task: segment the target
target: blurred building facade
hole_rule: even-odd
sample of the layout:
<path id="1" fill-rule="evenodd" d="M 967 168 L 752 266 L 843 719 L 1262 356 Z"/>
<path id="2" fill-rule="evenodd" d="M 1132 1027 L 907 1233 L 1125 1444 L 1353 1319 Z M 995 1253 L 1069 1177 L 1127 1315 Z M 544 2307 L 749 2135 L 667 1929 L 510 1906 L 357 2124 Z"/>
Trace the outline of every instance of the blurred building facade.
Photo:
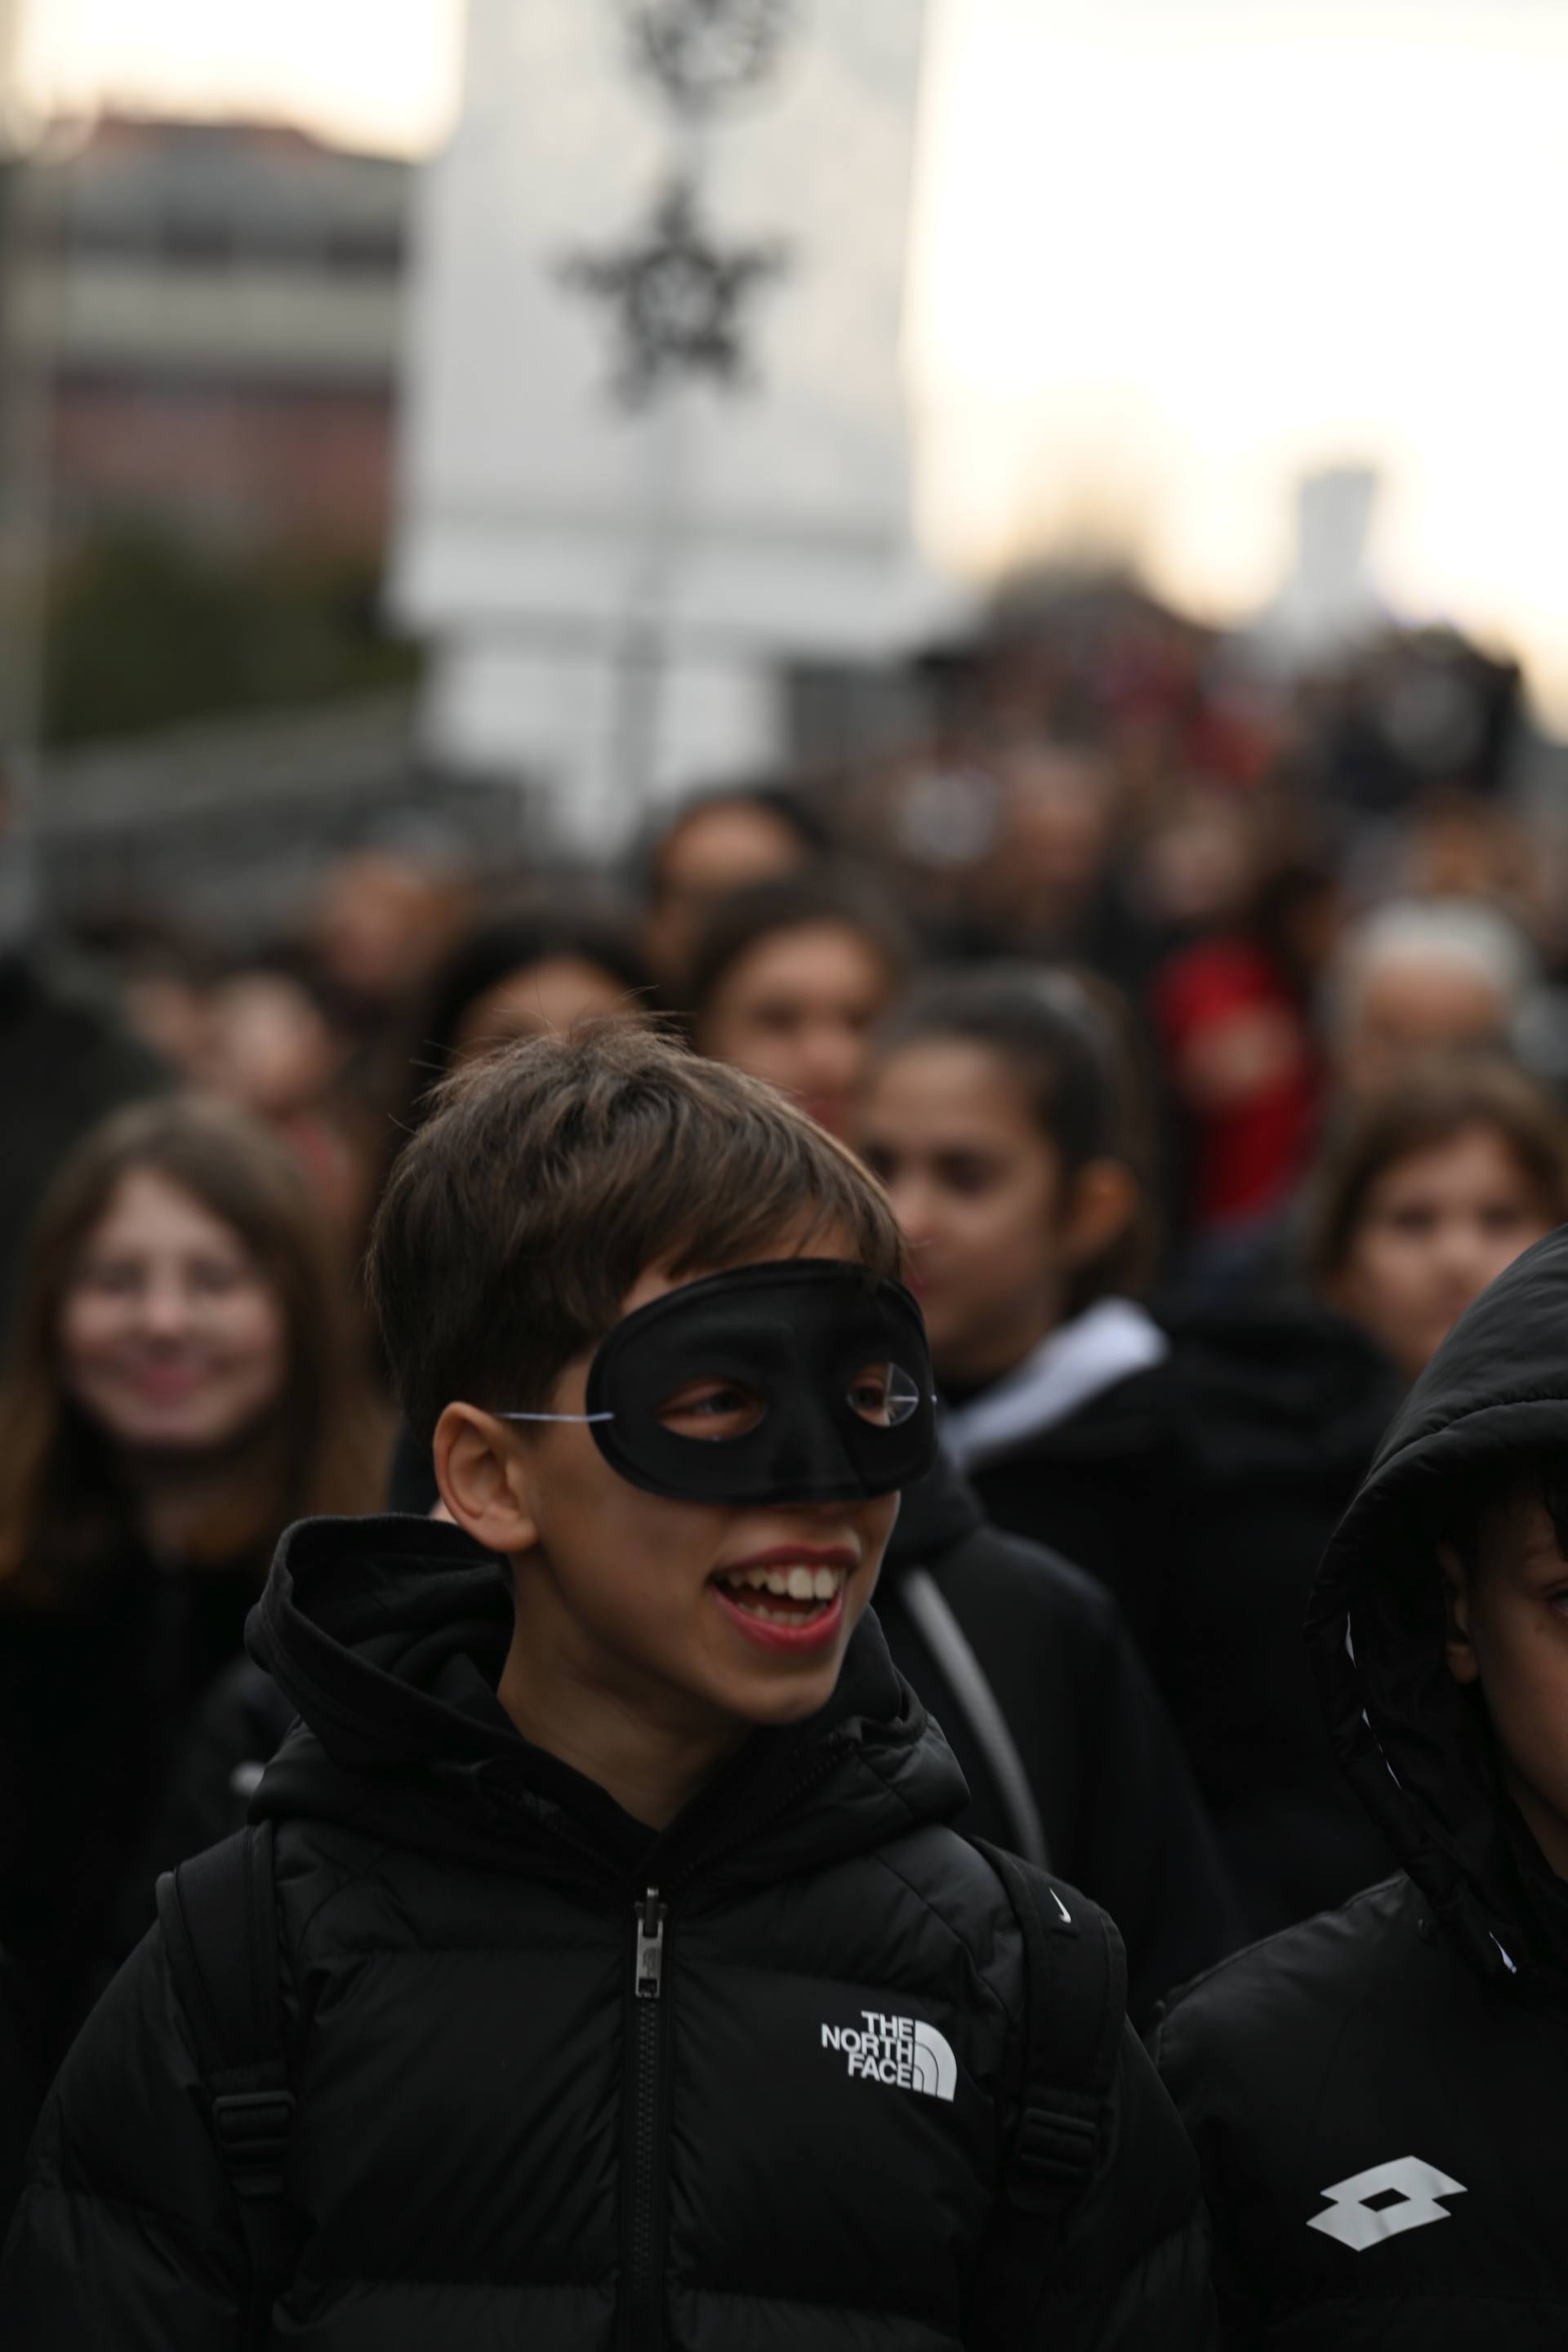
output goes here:
<path id="1" fill-rule="evenodd" d="M 432 644 L 426 724 L 439 760 L 541 785 L 568 841 L 603 845 L 622 835 L 649 796 L 775 760 L 787 748 L 790 667 L 883 664 L 949 617 L 952 602 L 913 555 L 900 342 L 924 10 L 919 0 L 862 0 L 840 11 L 751 0 L 470 0 L 463 113 L 450 147 L 424 173 L 411 310 L 395 604 Z"/>
<path id="2" fill-rule="evenodd" d="M 108 119 L 68 158 L 49 167 L 53 185 L 36 222 L 52 272 L 50 432 L 52 527 L 58 545 L 126 524 L 172 531 L 237 552 L 294 545 L 375 556 L 386 527 L 409 170 L 397 160 L 338 152 L 285 126 Z"/>

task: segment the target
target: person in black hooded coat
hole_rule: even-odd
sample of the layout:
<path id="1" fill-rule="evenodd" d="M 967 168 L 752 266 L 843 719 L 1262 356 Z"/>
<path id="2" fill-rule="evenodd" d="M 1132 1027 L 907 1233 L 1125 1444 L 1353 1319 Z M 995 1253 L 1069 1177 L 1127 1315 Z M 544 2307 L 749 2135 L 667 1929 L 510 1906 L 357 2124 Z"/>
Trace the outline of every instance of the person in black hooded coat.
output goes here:
<path id="1" fill-rule="evenodd" d="M 289 2161 L 302 2238 L 283 2328 L 334 2351 L 511 2340 L 602 2347 L 616 2340 L 619 2145 L 628 2095 L 620 1988 L 630 1960 L 631 1889 L 651 1875 L 671 1894 L 668 1969 L 676 2117 L 663 2126 L 671 2344 L 935 2347 L 1026 2340 L 973 2332 L 951 2294 L 984 2241 L 988 2097 L 1024 1985 L 991 1865 L 944 1826 L 966 1793 L 951 1753 L 865 1619 L 828 1708 L 787 1731 L 762 1735 L 704 1800 L 656 1837 L 571 1769 L 521 1739 L 494 1696 L 513 1616 L 504 1570 L 453 1528 L 395 1519 L 304 1523 L 286 1538 L 251 1632 L 255 1652 L 306 1719 L 266 1773 L 252 1814 L 275 1822 L 287 2029 L 299 2114 Z M 158 2343 L 167 2352 L 235 2352 L 247 2276 L 229 2187 L 214 2161 L 189 2040 L 157 1933 L 128 1962 L 78 2042 L 49 2100 L 0 2277 L 0 2331 L 16 2352 Z M 1131 2044 L 1103 2117 L 1096 2179 L 1066 2230 L 1030 2345 L 1195 2352 L 1207 2341 L 1201 2211 L 1175 2122 Z M 960 2107 L 849 2082 L 821 2030 L 872 2003 L 938 2014 L 958 2054 Z M 878 2180 L 877 2227 L 847 2183 Z"/>
<path id="2" fill-rule="evenodd" d="M 1240 1942 L 1239 1909 L 1205 1809 L 1160 1698 L 1109 1594 L 1057 1556 L 989 1526 L 972 1490 L 949 1461 L 943 1459 L 904 1494 L 874 1605 L 895 1664 L 935 1715 L 969 1785 L 970 1800 L 960 1827 L 1058 1872 L 1112 1914 L 1127 1945 L 1129 2014 L 1145 2020 L 1159 1998 Z M 158 1874 L 240 1827 L 265 1766 L 287 1734 L 294 1708 L 273 1679 L 247 1658 L 215 1684 L 199 1711 L 136 1879 L 144 1896 Z M 393 1507 L 424 1517 L 439 1497 L 427 1452 L 405 1435 L 394 1464 Z"/>
<path id="3" fill-rule="evenodd" d="M 22 2352 L 64 2344 L 237 2352 L 254 2305 L 271 2337 L 345 2352 L 538 2340 L 554 2347 L 908 2352 L 1198 2352 L 1211 2334 L 1205 2231 L 1191 2149 L 1122 2012 L 1119 1939 L 1077 1890 L 983 1853 L 949 1826 L 967 1795 L 952 1755 L 864 1612 L 903 1484 L 931 1457 L 930 1369 L 889 1213 L 854 1160 L 764 1089 L 629 1027 L 535 1041 L 475 1068 L 402 1154 L 378 1218 L 370 1266 L 389 1358 L 461 1533 L 410 1518 L 303 1521 L 283 1539 L 249 1639 L 300 1718 L 253 1801 L 262 1835 L 200 1937 L 231 1983 L 277 1971 L 291 2122 L 268 2164 L 289 2245 L 254 2279 L 226 2149 L 255 2111 L 216 2105 L 237 2045 L 206 2030 L 231 2004 L 187 1967 L 194 1934 L 177 1884 L 76 2044 L 48 2101 L 0 2273 L 0 2333 Z M 839 1256 L 791 1250 L 820 1231 Z"/>
<path id="4" fill-rule="evenodd" d="M 992 1527 L 963 1475 L 945 1458 L 904 1494 L 874 1606 L 895 1663 L 939 1719 L 971 1789 L 963 1829 L 1056 1869 L 1112 1913 L 1128 1946 L 1130 2013 L 1145 2018 L 1158 1997 L 1233 1948 L 1242 1937 L 1239 1909 L 1211 1825 L 1170 1720 L 1113 1601 L 1101 1586 L 1052 1552 Z"/>
<path id="5" fill-rule="evenodd" d="M 1520 1257 L 1464 1316 L 1415 1385 L 1325 1556 L 1310 1612 L 1309 1637 L 1331 1735 L 1355 1792 L 1405 1868 L 1353 1900 L 1223 1964 L 1173 2001 L 1152 2037 L 1155 2056 L 1200 2155 L 1216 2229 L 1216 2275 L 1227 2346 L 1332 2351 L 1542 2352 L 1568 2342 L 1568 2242 L 1563 2239 L 1560 2157 L 1568 2075 L 1568 1500 L 1560 1466 L 1568 1443 L 1568 1227 Z"/>

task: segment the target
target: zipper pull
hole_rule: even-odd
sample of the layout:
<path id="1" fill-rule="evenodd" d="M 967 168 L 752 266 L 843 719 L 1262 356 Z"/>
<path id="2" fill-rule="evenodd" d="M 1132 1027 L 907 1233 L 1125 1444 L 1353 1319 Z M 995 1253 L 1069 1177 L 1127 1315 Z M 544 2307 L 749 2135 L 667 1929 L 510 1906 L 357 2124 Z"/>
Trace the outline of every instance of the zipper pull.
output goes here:
<path id="1" fill-rule="evenodd" d="M 658 1888 L 650 1888 L 635 1907 L 637 1932 L 635 1964 L 635 1990 L 638 2000 L 658 2000 L 661 1991 L 664 1952 L 664 1933 L 667 1906 L 659 1901 Z"/>

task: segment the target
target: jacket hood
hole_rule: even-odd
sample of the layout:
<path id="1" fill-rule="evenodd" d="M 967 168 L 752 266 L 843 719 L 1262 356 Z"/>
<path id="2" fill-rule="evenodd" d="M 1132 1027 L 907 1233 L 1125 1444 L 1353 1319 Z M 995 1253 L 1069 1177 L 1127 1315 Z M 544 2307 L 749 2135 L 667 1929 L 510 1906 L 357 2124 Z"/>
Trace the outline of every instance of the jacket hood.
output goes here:
<path id="1" fill-rule="evenodd" d="M 1468 1960 L 1489 1979 L 1543 1983 L 1568 1993 L 1568 1886 L 1552 1875 L 1500 1783 L 1489 1727 L 1478 1691 L 1461 1689 L 1447 1672 L 1437 1543 L 1451 1527 L 1457 1481 L 1512 1457 L 1521 1460 L 1568 1445 L 1568 1227 L 1561 1228 L 1518 1259 L 1462 1317 L 1407 1397 L 1327 1549 L 1314 1589 L 1306 1627 L 1331 1740 L 1356 1792 Z"/>
<path id="2" fill-rule="evenodd" d="M 650 1834 L 573 1768 L 530 1744 L 479 1690 L 493 1694 L 513 1635 L 509 1569 L 450 1526 L 391 1515 L 369 1518 L 306 1520 L 287 1530 L 247 1630 L 250 1654 L 273 1675 L 300 1719 L 258 1790 L 252 1816 L 328 1818 L 409 1844 L 515 1866 L 521 1849 L 573 1853 L 602 1871 L 645 1861 Z M 722 1845 L 728 1875 L 763 1875 L 874 1845 L 925 1820 L 950 1820 L 968 1802 L 964 1780 L 941 1733 L 895 1669 L 870 1612 L 855 1632 L 830 1703 L 802 1724 L 754 1733 L 731 1763 L 658 1840 L 665 1871 Z"/>

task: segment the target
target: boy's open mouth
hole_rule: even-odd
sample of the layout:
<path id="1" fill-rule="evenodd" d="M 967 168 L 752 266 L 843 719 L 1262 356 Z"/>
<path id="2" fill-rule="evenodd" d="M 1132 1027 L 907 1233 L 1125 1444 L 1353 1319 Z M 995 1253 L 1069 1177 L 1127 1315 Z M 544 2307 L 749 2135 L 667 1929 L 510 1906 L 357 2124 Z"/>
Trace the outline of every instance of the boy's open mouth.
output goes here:
<path id="1" fill-rule="evenodd" d="M 847 1570 L 841 1565 L 795 1563 L 752 1565 L 718 1572 L 711 1580 L 721 1598 L 743 1616 L 766 1623 L 797 1629 L 821 1622 L 840 1602 Z"/>

